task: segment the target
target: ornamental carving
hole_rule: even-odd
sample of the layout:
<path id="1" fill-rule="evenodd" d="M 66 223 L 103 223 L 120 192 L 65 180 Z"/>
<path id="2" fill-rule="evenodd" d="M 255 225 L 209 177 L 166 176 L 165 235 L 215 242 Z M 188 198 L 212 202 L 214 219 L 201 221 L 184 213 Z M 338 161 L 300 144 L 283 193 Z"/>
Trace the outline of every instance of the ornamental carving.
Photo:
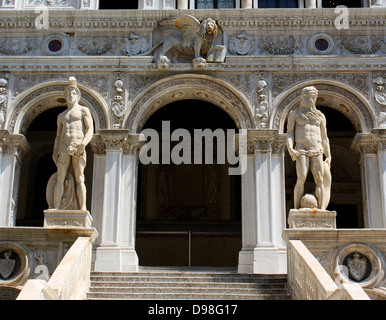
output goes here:
<path id="1" fill-rule="evenodd" d="M 115 129 L 119 128 L 122 126 L 122 122 L 125 110 L 125 96 L 124 83 L 123 83 L 121 75 L 119 73 L 116 75 L 116 79 L 114 83 L 114 88 L 113 97 L 111 105 L 112 117 L 112 124 Z"/>
<path id="2" fill-rule="evenodd" d="M 77 45 L 78 50 L 87 55 L 103 55 L 110 51 L 113 47 L 113 41 L 112 37 L 81 37 L 77 39 L 78 44 Z"/>
<path id="3" fill-rule="evenodd" d="M 256 105 L 255 112 L 255 116 L 256 124 L 257 128 L 266 128 L 268 125 L 268 113 L 269 109 L 268 100 L 268 95 L 267 84 L 265 80 L 261 78 L 258 82 L 257 87 L 257 99 L 258 101 Z"/>
<path id="4" fill-rule="evenodd" d="M 378 128 L 382 129 L 386 129 L 386 98 L 385 81 L 383 76 L 379 75 L 373 79 L 374 91 L 374 98 L 377 104 L 378 104 L 378 108 L 376 108 L 377 112 L 378 112 L 377 117 Z"/>
<path id="5" fill-rule="evenodd" d="M 303 43 L 300 39 L 293 36 L 276 36 L 278 37 L 271 36 L 267 36 L 262 38 L 258 45 L 260 49 L 274 55 L 287 55 L 294 54 L 295 52 L 303 47 Z"/>
<path id="6" fill-rule="evenodd" d="M 124 38 L 120 46 L 121 53 L 124 55 L 139 55 L 145 53 L 149 48 L 148 42 L 145 37 L 138 35 L 132 32 L 129 36 Z"/>
<path id="7" fill-rule="evenodd" d="M 0 130 L 4 128 L 5 119 L 6 115 L 8 98 L 8 76 L 7 74 L 5 78 L 0 78 Z"/>
<path id="8" fill-rule="evenodd" d="M 363 255 L 357 252 L 354 253 L 349 255 L 346 259 L 347 263 L 346 265 L 348 269 L 350 278 L 358 282 L 362 281 L 365 277 L 368 272 L 368 268 L 372 266 L 368 263 L 368 259 Z"/>
<path id="9" fill-rule="evenodd" d="M 9 56 L 18 56 L 26 54 L 34 49 L 36 45 L 34 40 L 30 39 L 22 38 L 8 38 L 6 39 L 0 40 L 0 53 Z"/>
<path id="10" fill-rule="evenodd" d="M 288 88 L 293 87 L 302 82 L 315 79 L 320 80 L 331 80 L 341 82 L 347 84 L 351 86 L 361 93 L 367 97 L 370 97 L 368 81 L 368 73 L 360 73 L 362 74 L 354 73 L 312 73 L 306 72 L 308 73 L 298 73 L 276 74 L 273 75 L 273 85 L 272 94 L 274 98 L 284 91 L 290 89 Z"/>
<path id="11" fill-rule="evenodd" d="M 256 48 L 256 42 L 254 37 L 245 33 L 243 33 L 233 37 L 229 40 L 229 44 L 228 49 L 231 54 L 236 55 L 248 55 L 253 54 Z"/>
<path id="12" fill-rule="evenodd" d="M 0 53 L 4 55 L 24 55 L 36 48 L 36 44 L 33 39 L 19 38 L 7 38 L 5 39 L 0 40 Z"/>
<path id="13" fill-rule="evenodd" d="M 343 47 L 351 53 L 356 54 L 373 54 L 377 52 L 382 46 L 384 40 L 380 37 L 372 36 L 349 36 L 351 37 L 346 37 L 342 42 Z"/>
<path id="14" fill-rule="evenodd" d="M 158 23 L 163 31 L 168 30 L 168 36 L 161 40 L 149 51 L 141 55 L 149 55 L 159 48 L 157 61 L 159 68 L 168 69 L 170 62 L 184 62 L 185 57 L 191 61 L 194 61 L 200 65 L 206 62 L 224 62 L 226 49 L 224 46 L 215 46 L 214 43 L 219 31 L 216 21 L 210 18 L 205 19 L 201 22 L 193 16 L 187 15 L 178 18 L 166 19 Z"/>
<path id="15" fill-rule="evenodd" d="M 74 5 L 73 0 L 28 0 L 27 4 L 29 5 L 27 6 L 40 6 L 42 5 L 50 7 L 74 7 Z"/>

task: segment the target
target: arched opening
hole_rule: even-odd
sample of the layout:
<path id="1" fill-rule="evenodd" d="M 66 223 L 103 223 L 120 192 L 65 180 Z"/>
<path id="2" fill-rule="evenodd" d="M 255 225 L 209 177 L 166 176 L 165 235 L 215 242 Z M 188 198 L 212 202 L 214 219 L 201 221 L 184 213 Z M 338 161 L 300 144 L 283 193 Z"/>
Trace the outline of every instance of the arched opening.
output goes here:
<path id="1" fill-rule="evenodd" d="M 321 111 L 325 115 L 327 122 L 327 132 L 329 139 L 332 157 L 331 172 L 332 176 L 331 199 L 327 210 L 335 210 L 337 213 L 336 223 L 338 228 L 360 228 L 364 227 L 361 179 L 361 171 L 358 157 L 350 147 L 351 147 L 356 131 L 350 120 L 342 113 L 332 108 L 321 105 L 317 105 L 317 109 Z M 295 164 L 291 159 L 287 151 L 285 160 L 286 182 L 286 190 L 287 214 L 293 206 L 293 193 L 297 178 Z M 313 193 L 314 189 L 314 181 L 311 173 L 309 171 L 305 187 L 305 192 Z M 285 131 L 287 126 L 285 123 Z"/>
<path id="2" fill-rule="evenodd" d="M 241 248 L 241 186 L 240 177 L 228 174 L 229 163 L 220 164 L 216 163 L 216 151 L 214 164 L 207 164 L 204 160 L 201 165 L 194 162 L 190 164 L 157 164 L 139 164 L 138 176 L 136 249 L 140 266 L 199 266 L 222 267 L 236 267 L 238 263 L 238 254 Z M 200 100 L 181 100 L 169 104 L 156 111 L 146 122 L 143 129 L 151 128 L 161 132 L 163 122 L 170 121 L 170 132 L 182 128 L 188 130 L 192 138 L 194 129 L 224 130 L 231 129 L 237 134 L 238 129 L 231 117 L 224 111 L 211 103 Z M 169 148 L 173 150 L 174 144 Z M 205 151 L 202 158 L 205 159 Z"/>
<path id="3" fill-rule="evenodd" d="M 44 210 L 48 209 L 46 197 L 46 190 L 48 181 L 52 174 L 56 172 L 56 167 L 53 161 L 52 156 L 57 126 L 57 116 L 67 108 L 63 106 L 59 106 L 47 110 L 38 115 L 30 124 L 25 134 L 31 148 L 27 154 L 23 157 L 21 165 L 20 180 L 16 225 L 21 226 L 43 226 L 44 218 Z M 87 207 L 90 208 L 91 200 L 92 172 L 92 166 L 93 156 L 88 156 L 85 173 L 87 193 Z M 92 154 L 88 145 L 86 151 L 88 155 Z"/>

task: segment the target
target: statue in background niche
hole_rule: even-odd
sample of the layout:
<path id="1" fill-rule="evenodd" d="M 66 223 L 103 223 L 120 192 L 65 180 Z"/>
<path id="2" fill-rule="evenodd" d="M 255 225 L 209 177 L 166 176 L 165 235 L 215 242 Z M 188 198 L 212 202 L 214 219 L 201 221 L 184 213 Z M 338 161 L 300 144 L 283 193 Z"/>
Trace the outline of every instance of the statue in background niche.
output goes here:
<path id="1" fill-rule="evenodd" d="M 299 107 L 291 111 L 288 117 L 287 132 L 287 145 L 288 151 L 293 161 L 296 161 L 297 181 L 294 191 L 294 201 L 295 209 L 306 207 L 315 207 L 325 211 L 330 200 L 331 178 L 330 168 L 331 162 L 331 156 L 329 142 L 327 135 L 326 120 L 322 112 L 316 109 L 316 101 L 318 94 L 316 87 L 307 87 L 302 90 L 301 102 Z M 312 195 L 304 195 L 304 186 L 309 169 L 311 170 L 315 181 L 315 197 Z M 325 160 L 322 159 L 325 154 Z"/>
<path id="2" fill-rule="evenodd" d="M 54 146 L 53 159 L 57 167 L 57 172 L 50 179 L 47 189 L 47 199 L 51 209 L 65 209 L 86 210 L 86 191 L 84 175 L 84 171 L 86 164 L 86 153 L 85 148 L 93 136 L 93 121 L 89 109 L 79 104 L 81 94 L 74 77 L 69 77 L 69 84 L 64 93 L 69 107 L 57 117 L 57 133 Z M 53 196 L 48 196 L 48 192 L 53 189 Z"/>

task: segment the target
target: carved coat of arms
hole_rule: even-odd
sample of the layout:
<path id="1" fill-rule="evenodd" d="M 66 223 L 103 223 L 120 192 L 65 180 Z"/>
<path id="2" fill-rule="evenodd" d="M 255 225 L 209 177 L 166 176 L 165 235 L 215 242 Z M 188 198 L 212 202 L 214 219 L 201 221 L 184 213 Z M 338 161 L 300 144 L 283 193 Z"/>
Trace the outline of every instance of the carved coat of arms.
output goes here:
<path id="1" fill-rule="evenodd" d="M 12 251 L 9 250 L 4 253 L 4 258 L 2 259 L 0 259 L 0 274 L 3 279 L 8 279 L 11 275 L 14 270 L 15 266 L 15 260 L 10 258 L 12 254 Z"/>
<path id="2" fill-rule="evenodd" d="M 367 262 L 366 258 L 362 255 L 358 253 L 354 253 L 353 255 L 347 258 L 347 267 L 349 271 L 350 276 L 355 280 L 359 282 L 359 281 L 363 280 L 366 274 L 367 268 Z"/>

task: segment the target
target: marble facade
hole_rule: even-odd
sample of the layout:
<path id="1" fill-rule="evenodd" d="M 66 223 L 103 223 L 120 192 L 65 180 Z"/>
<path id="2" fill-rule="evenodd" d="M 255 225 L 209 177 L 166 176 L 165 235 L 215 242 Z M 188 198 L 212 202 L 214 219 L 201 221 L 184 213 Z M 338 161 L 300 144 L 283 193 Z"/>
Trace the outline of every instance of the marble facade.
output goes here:
<path id="1" fill-rule="evenodd" d="M 352 147 L 360 159 L 363 206 L 363 223 L 365 228 L 386 228 L 386 133 L 383 116 L 386 106 L 384 94 L 386 50 L 384 8 L 350 9 L 349 30 L 338 30 L 333 23 L 338 18 L 333 9 L 318 11 L 313 1 L 306 1 L 308 9 L 277 11 L 273 9 L 261 10 L 161 10 L 160 4 L 149 9 L 147 0 L 142 2 L 143 11 L 48 10 L 48 28 L 36 29 L 35 21 L 39 14 L 33 11 L 0 10 L 0 60 L 1 112 L 4 118 L 0 132 L 0 227 L 11 227 L 16 225 L 20 180 L 20 167 L 30 146 L 26 134 L 31 123 L 39 114 L 58 106 L 65 106 L 63 93 L 69 77 L 75 76 L 82 94 L 81 103 L 91 111 L 95 129 L 89 156 L 93 158 L 92 184 L 90 189 L 92 225 L 100 234 L 94 243 L 94 269 L 100 271 L 137 271 L 140 264 L 136 250 L 136 223 L 138 172 L 138 152 L 143 143 L 140 138 L 141 131 L 147 121 L 156 111 L 173 102 L 194 99 L 212 103 L 229 115 L 237 127 L 247 131 L 246 172 L 241 178 L 241 247 L 238 260 L 238 271 L 242 273 L 286 273 L 286 245 L 281 236 L 286 226 L 288 212 L 285 181 L 286 123 L 289 112 L 299 104 L 302 88 L 315 85 L 324 105 L 340 112 L 350 120 L 356 131 Z M 228 49 L 223 62 L 195 61 L 188 56 L 177 56 L 165 65 L 159 62 L 156 54 L 142 55 L 172 31 L 159 22 L 188 14 L 201 21 L 210 17 L 216 21 L 219 31 L 213 45 Z M 256 1 L 241 1 L 241 8 L 251 8 Z M 94 1 L 82 1 L 81 10 L 86 3 L 94 10 Z M 186 2 L 178 0 L 178 5 L 185 9 Z M 165 5 L 172 2 L 160 1 Z"/>

